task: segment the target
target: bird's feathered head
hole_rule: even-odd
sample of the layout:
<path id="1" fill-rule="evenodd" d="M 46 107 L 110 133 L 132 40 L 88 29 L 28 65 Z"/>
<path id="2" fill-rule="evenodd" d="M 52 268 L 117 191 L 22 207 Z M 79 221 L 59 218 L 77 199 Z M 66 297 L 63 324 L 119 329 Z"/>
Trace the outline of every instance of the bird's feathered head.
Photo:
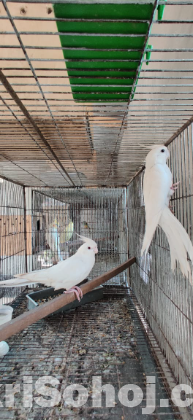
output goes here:
<path id="1" fill-rule="evenodd" d="M 156 164 L 165 164 L 170 155 L 169 151 L 166 146 L 162 145 L 157 145 L 153 146 L 151 151 L 150 151 L 146 157 L 146 168 L 149 167 L 149 168 Z"/>
<path id="2" fill-rule="evenodd" d="M 78 234 L 76 235 L 79 236 L 84 243 L 85 241 L 85 244 L 80 247 L 78 251 L 82 249 L 86 250 L 88 249 L 89 251 L 92 250 L 95 252 L 93 253 L 98 253 L 97 243 L 91 239 Z"/>

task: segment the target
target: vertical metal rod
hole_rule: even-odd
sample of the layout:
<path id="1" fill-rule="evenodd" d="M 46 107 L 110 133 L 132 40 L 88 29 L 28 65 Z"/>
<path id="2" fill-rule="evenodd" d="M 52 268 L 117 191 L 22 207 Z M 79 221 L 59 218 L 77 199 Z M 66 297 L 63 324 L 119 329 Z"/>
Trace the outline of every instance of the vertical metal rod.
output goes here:
<path id="1" fill-rule="evenodd" d="M 25 270 L 27 273 L 28 269 L 27 252 L 27 223 L 26 206 L 26 194 L 25 185 L 23 188 L 23 197 L 24 213 L 24 241 L 25 257 Z"/>

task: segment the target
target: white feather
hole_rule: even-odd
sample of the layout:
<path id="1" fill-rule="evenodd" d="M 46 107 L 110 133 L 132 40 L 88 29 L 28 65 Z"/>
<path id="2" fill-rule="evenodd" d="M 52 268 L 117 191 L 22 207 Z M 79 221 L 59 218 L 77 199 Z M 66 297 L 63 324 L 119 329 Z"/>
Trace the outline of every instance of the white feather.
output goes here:
<path id="1" fill-rule="evenodd" d="M 16 278 L 5 281 L 0 282 L 0 287 L 17 287 L 35 283 L 41 283 L 54 288 L 55 290 L 63 288 L 67 290 L 71 288 L 79 283 L 87 277 L 92 269 L 95 263 L 95 255 L 98 251 L 97 248 L 97 244 L 92 240 L 85 237 L 86 243 L 82 245 L 74 255 L 63 261 L 47 269 L 34 271 L 29 273 L 19 274 L 15 276 Z"/>
<path id="2" fill-rule="evenodd" d="M 190 275 L 190 266 L 187 260 L 187 252 L 192 262 L 193 260 L 193 247 L 189 237 L 184 228 L 175 216 L 171 212 L 168 207 L 170 198 L 173 193 L 172 187 L 172 175 L 170 170 L 166 163 L 169 153 L 168 149 L 164 146 L 160 146 L 156 146 L 146 157 L 146 168 L 144 178 L 144 197 L 146 216 L 146 229 L 141 254 L 145 251 L 147 253 L 149 247 L 156 229 L 158 225 L 162 228 L 166 235 L 170 246 L 171 262 L 171 267 L 173 271 L 178 261 L 182 272 L 186 276 Z"/>

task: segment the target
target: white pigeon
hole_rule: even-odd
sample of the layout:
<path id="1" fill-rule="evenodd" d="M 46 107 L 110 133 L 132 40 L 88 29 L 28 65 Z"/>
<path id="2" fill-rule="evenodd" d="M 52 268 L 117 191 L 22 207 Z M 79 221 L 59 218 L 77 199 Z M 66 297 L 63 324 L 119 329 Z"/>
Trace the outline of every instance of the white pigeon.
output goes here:
<path id="1" fill-rule="evenodd" d="M 171 267 L 173 271 L 175 268 L 175 261 L 179 262 L 182 273 L 187 277 L 191 275 L 190 266 L 187 259 L 187 252 L 192 262 L 193 260 L 193 247 L 189 237 L 184 228 L 178 220 L 172 213 L 169 208 L 169 201 L 176 188 L 178 183 L 172 185 L 172 174 L 166 162 L 170 155 L 168 149 L 164 145 L 154 146 L 148 154 L 146 158 L 146 168 L 144 178 L 144 183 L 143 187 L 145 207 L 146 217 L 146 227 L 141 254 L 147 253 L 155 231 L 158 225 L 162 228 L 166 235 L 169 243 L 171 256 Z"/>
<path id="2" fill-rule="evenodd" d="M 78 300 L 83 296 L 82 291 L 77 285 L 86 278 L 92 269 L 95 263 L 95 255 L 98 251 L 96 242 L 89 238 L 83 237 L 85 236 L 78 235 L 84 243 L 77 251 L 74 255 L 70 257 L 47 269 L 33 271 L 28 273 L 20 274 L 14 276 L 16 278 L 0 282 L 0 287 L 17 287 L 24 286 L 30 284 L 37 283 L 41 283 L 47 286 L 53 287 L 55 290 L 62 289 L 62 288 L 66 289 L 66 293 L 74 292 Z"/>

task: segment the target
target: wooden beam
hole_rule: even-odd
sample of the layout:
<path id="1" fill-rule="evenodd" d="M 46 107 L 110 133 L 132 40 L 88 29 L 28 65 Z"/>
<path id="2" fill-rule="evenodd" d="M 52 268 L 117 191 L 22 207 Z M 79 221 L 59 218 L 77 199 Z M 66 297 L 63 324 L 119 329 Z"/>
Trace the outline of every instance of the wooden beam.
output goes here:
<path id="1" fill-rule="evenodd" d="M 6 340 L 8 338 L 26 328 L 30 325 L 45 317 L 66 305 L 76 300 L 74 293 L 64 294 L 30 311 L 26 312 L 14 319 L 0 326 L 0 341 Z M 104 274 L 96 278 L 81 286 L 83 294 L 85 294 L 102 284 L 114 277 L 125 270 L 129 267 L 136 262 L 136 258 L 134 257 L 128 260 L 124 263 L 111 270 Z"/>

